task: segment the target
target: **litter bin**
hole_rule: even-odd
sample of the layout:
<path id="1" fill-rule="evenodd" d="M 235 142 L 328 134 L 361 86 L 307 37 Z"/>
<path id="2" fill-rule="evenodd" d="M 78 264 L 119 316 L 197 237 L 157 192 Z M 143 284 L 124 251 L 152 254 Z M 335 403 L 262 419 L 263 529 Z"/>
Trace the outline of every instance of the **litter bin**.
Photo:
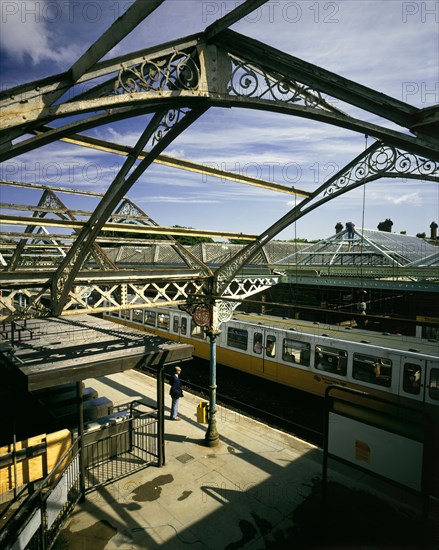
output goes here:
<path id="1" fill-rule="evenodd" d="M 197 407 L 197 422 L 205 424 L 209 423 L 208 422 L 207 418 L 208 414 L 208 402 L 200 402 Z"/>

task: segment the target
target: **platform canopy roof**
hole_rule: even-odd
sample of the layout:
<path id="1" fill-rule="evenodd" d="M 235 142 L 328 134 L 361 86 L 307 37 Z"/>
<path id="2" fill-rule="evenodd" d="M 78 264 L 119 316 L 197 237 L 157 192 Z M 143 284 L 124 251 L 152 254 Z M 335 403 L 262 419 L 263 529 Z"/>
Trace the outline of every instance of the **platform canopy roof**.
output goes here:
<path id="1" fill-rule="evenodd" d="M 191 359 L 193 347 L 189 345 L 176 343 L 145 332 L 88 315 L 77 315 L 74 319 L 66 317 L 37 319 L 28 322 L 24 325 L 16 325 L 15 331 L 21 331 L 20 338 L 14 339 L 14 351 L 13 356 L 4 344 L 0 354 L 0 364 L 3 368 L 2 377 L 10 375 L 31 391 L 53 387 L 69 382 L 76 382 L 91 378 L 95 378 L 135 368 L 165 365 Z"/>

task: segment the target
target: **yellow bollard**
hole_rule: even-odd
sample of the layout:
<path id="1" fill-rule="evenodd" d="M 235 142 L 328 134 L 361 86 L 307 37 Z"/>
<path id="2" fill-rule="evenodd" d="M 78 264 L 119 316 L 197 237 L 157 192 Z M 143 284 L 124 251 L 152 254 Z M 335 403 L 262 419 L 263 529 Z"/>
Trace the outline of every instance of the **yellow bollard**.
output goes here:
<path id="1" fill-rule="evenodd" d="M 208 402 L 200 402 L 197 407 L 197 422 L 205 424 L 209 423 L 208 422 L 207 418 L 208 414 L 207 412 L 208 410 Z"/>

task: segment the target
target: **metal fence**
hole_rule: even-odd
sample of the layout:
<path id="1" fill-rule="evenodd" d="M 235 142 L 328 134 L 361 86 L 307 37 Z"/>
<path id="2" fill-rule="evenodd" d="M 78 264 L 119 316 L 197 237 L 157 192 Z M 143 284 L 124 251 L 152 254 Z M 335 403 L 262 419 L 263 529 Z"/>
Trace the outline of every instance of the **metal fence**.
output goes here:
<path id="1" fill-rule="evenodd" d="M 15 510 L 0 533 L 0 548 L 15 549 L 30 549 L 34 550 L 50 548 L 64 522 L 74 508 L 80 497 L 79 462 L 78 441 L 76 441 L 61 458 L 50 474 L 43 480 L 38 489 Z M 1 514 L 7 514 L 9 510 L 5 509 Z"/>
<path id="2" fill-rule="evenodd" d="M 152 464 L 158 464 L 158 423 L 156 411 L 142 412 L 142 403 L 132 402 L 127 418 L 118 422 L 104 429 L 84 434 L 84 453 L 86 469 L 85 482 L 85 490 L 92 490 L 101 485 L 128 475 L 139 469 Z"/>
<path id="3" fill-rule="evenodd" d="M 158 449 L 158 419 L 156 410 L 145 411 L 146 407 L 138 402 L 133 402 L 125 411 L 121 411 L 115 418 L 111 418 L 84 434 L 83 450 L 85 462 L 85 488 L 88 493 L 100 485 L 119 479 L 151 464 L 159 464 Z M 78 441 L 77 438 L 71 448 L 64 454 L 48 477 L 44 479 L 37 490 L 20 506 L 13 513 L 6 509 L 2 510 L 2 515 L 9 513 L 10 518 L 0 533 L 0 548 L 11 550 L 43 550 L 50 549 L 66 520 L 81 497 L 81 480 Z"/>

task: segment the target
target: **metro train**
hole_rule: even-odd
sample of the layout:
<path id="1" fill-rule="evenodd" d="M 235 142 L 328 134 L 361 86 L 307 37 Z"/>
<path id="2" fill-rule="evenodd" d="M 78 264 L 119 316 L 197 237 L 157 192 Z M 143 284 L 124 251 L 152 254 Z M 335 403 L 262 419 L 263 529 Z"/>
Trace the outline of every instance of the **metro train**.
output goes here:
<path id="1" fill-rule="evenodd" d="M 221 325 L 221 332 L 217 338 L 217 363 L 323 397 L 328 384 L 336 384 L 368 392 L 402 404 L 412 405 L 416 403 L 434 406 L 439 413 L 439 341 L 369 331 L 353 328 L 271 316 L 267 315 L 235 312 L 231 320 Z M 209 360 L 209 341 L 203 328 L 196 325 L 189 314 L 174 308 L 160 307 L 142 310 L 137 309 L 107 314 L 106 318 L 146 330 L 162 337 L 194 345 L 194 356 Z"/>
<path id="2" fill-rule="evenodd" d="M 387 333 L 379 333 L 345 326 L 331 325 L 269 315 L 235 312 L 231 320 L 221 325 L 221 332 L 217 337 L 217 363 L 284 385 L 323 397 L 328 386 L 336 385 L 361 391 L 401 407 L 402 412 L 416 409 L 427 415 L 431 422 L 433 431 L 431 456 L 436 457 L 432 459 L 434 494 L 439 494 L 439 473 L 434 464 L 439 464 L 439 339 L 424 339 Z M 210 356 L 210 343 L 204 329 L 196 325 L 189 314 L 173 307 L 160 307 L 143 310 L 139 309 L 128 310 L 105 315 L 109 319 L 151 332 L 159 336 L 195 346 L 193 356 L 208 360 Z"/>

